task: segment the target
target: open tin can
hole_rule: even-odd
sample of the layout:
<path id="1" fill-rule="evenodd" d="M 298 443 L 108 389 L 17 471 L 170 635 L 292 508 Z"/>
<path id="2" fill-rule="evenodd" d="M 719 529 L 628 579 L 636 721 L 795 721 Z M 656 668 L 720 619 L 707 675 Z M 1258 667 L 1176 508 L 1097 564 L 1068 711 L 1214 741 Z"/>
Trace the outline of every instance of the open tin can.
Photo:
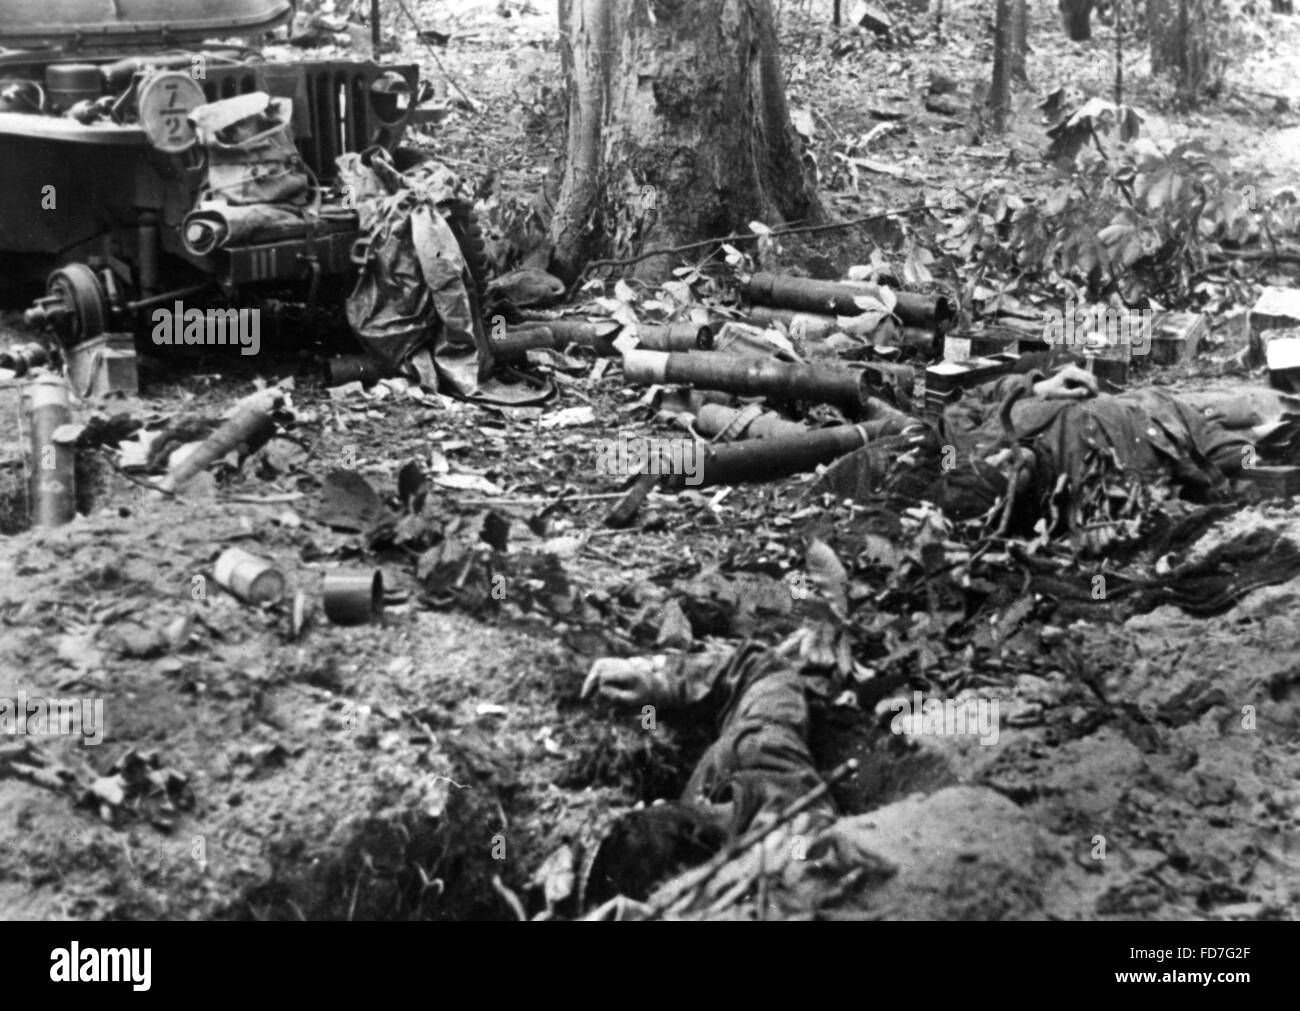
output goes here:
<path id="1" fill-rule="evenodd" d="M 324 582 L 324 612 L 331 622 L 342 625 L 353 625 L 369 623 L 382 614 L 384 599 L 383 579 L 381 570 L 339 570 L 325 574 Z"/>

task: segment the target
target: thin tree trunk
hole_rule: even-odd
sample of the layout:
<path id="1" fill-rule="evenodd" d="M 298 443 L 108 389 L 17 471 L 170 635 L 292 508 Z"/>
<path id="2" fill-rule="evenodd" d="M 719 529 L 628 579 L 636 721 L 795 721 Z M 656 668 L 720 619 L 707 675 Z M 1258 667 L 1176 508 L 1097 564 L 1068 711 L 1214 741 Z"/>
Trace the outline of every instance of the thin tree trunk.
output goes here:
<path id="1" fill-rule="evenodd" d="M 1013 55 L 1012 8 L 1013 0 L 997 0 L 994 39 L 994 60 L 991 86 L 987 102 L 991 112 L 991 127 L 997 134 L 1005 131 L 1009 115 L 1011 100 L 1010 80 Z"/>
<path id="2" fill-rule="evenodd" d="M 1175 81 L 1180 98 L 1191 105 L 1197 104 L 1203 89 L 1209 82 L 1212 61 L 1211 26 L 1207 0 L 1148 0 L 1148 23 L 1150 39 L 1152 73 L 1169 76 Z"/>
<path id="3" fill-rule="evenodd" d="M 1026 85 L 1030 83 L 1027 72 L 1028 32 L 1029 15 L 1028 10 L 1028 0 L 1014 0 L 1012 11 L 1012 52 L 1010 74 L 1012 79 Z"/>
<path id="4" fill-rule="evenodd" d="M 569 131 L 565 177 L 552 223 L 553 269 L 568 281 L 592 258 L 633 256 L 643 248 L 677 245 L 735 231 L 756 220 L 771 224 L 798 219 L 820 219 L 820 204 L 803 170 L 801 145 L 790 121 L 776 45 L 776 30 L 770 0 L 560 0 L 561 23 L 568 50 L 564 60 L 569 96 Z M 659 259 L 643 261 L 636 272 L 642 276 L 661 275 L 671 264 Z"/>
<path id="5" fill-rule="evenodd" d="M 566 166 L 550 233 L 556 250 L 555 260 L 570 259 L 577 259 L 572 250 L 581 249 L 591 228 L 591 219 L 601 191 L 601 136 L 611 85 L 610 75 L 614 4 L 601 0 L 560 0 L 560 23 L 563 36 L 562 63 L 569 92 Z"/>
<path id="6" fill-rule="evenodd" d="M 1124 50 L 1123 42 L 1124 38 L 1123 0 L 1116 0 L 1114 7 L 1115 47 L 1116 66 L 1115 71 L 1115 94 L 1114 101 L 1117 106 L 1123 104 L 1124 84 L 1123 70 Z"/>
<path id="7" fill-rule="evenodd" d="M 1073 41 L 1078 42 L 1091 40 L 1091 29 L 1090 22 L 1092 10 L 1095 5 L 1095 0 L 1059 0 L 1058 5 L 1061 13 L 1063 26 L 1069 38 Z"/>

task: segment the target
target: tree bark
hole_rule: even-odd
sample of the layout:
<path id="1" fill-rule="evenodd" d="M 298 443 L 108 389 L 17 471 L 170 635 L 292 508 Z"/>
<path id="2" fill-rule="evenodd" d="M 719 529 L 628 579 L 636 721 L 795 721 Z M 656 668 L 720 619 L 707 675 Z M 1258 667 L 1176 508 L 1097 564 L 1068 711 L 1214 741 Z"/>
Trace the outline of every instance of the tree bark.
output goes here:
<path id="1" fill-rule="evenodd" d="M 1123 19 L 1123 2 L 1116 2 L 1114 9 L 1115 51 L 1115 71 L 1114 102 L 1117 107 L 1123 103 L 1124 95 L 1124 76 L 1123 72 L 1124 56 L 1124 43 L 1125 23 Z"/>
<path id="2" fill-rule="evenodd" d="M 1061 12 L 1063 26 L 1070 40 L 1077 42 L 1087 41 L 1091 39 L 1090 17 L 1096 0 L 1057 0 Z"/>
<path id="3" fill-rule="evenodd" d="M 565 40 L 563 61 L 569 98 L 568 142 L 564 180 L 550 231 L 555 247 L 551 268 L 570 281 L 591 258 L 632 256 L 643 248 L 677 245 L 743 229 L 755 219 L 772 225 L 793 220 L 820 220 L 820 204 L 803 170 L 801 145 L 790 121 L 776 46 L 776 31 L 770 0 L 560 0 L 561 27 Z M 643 261 L 635 271 L 644 277 L 662 274 L 671 264 L 666 257 Z"/>
<path id="4" fill-rule="evenodd" d="M 991 127 L 997 134 L 1005 131 L 1011 103 L 1010 81 L 1013 58 L 1012 7 L 1013 0 L 997 0 L 994 37 L 994 59 L 991 85 L 987 102 L 991 112 Z"/>
<path id="5" fill-rule="evenodd" d="M 1010 75 L 1012 79 L 1026 85 L 1030 84 L 1027 72 L 1027 61 L 1028 43 L 1027 38 L 1029 17 L 1028 12 L 1028 0 L 1014 0 L 1011 14 L 1012 20 L 1012 49 Z"/>
<path id="6" fill-rule="evenodd" d="M 1208 0 L 1148 0 L 1148 23 L 1151 51 L 1152 73 L 1169 76 L 1175 81 L 1179 96 L 1188 104 L 1195 105 L 1209 80 L 1213 53 L 1211 43 L 1211 22 Z"/>

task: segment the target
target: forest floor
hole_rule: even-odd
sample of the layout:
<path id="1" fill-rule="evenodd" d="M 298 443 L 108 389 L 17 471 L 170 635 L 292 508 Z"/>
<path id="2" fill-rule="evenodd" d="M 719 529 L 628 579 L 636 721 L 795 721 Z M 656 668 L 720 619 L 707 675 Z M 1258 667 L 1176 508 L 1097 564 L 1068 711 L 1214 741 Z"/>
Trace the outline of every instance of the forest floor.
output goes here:
<path id="1" fill-rule="evenodd" d="M 83 517 L 57 530 L 20 530 L 14 493 L 19 432 L 7 421 L 0 450 L 7 513 L 0 549 L 0 696 L 102 697 L 108 726 L 101 747 L 61 738 L 0 738 L 0 916 L 13 918 L 512 919 L 511 892 L 536 916 L 566 846 L 579 868 L 618 813 L 679 791 L 700 748 L 701 735 L 577 697 L 595 657 L 651 654 L 671 601 L 685 609 L 696 642 L 780 641 L 802 619 L 782 575 L 800 564 L 809 532 L 853 544 L 852 513 L 808 493 L 811 476 L 725 490 L 653 496 L 630 529 L 606 529 L 607 498 L 555 500 L 618 490 L 593 464 L 597 438 L 655 431 L 617 367 L 553 372 L 560 395 L 544 408 L 492 409 L 402 392 L 334 397 L 322 385 L 305 335 L 254 357 L 142 358 L 141 394 L 110 406 L 159 426 L 188 417 L 216 417 L 257 384 L 293 380 L 291 428 L 208 494 L 161 501 L 95 460 L 83 466 Z M 1008 715 L 995 746 L 955 737 L 896 738 L 862 692 L 854 705 L 821 704 L 814 750 L 824 767 L 855 754 L 864 771 L 836 796 L 847 814 L 875 811 L 914 840 L 895 860 L 924 870 L 933 897 L 915 915 L 1075 918 L 1293 918 L 1300 913 L 1300 580 L 1253 592 L 1225 614 L 1202 620 L 1168 606 L 1124 621 L 1031 622 L 974 650 L 935 637 L 936 665 L 1001 704 Z M 787 1 L 780 44 L 792 110 L 809 118 L 823 172 L 837 139 L 870 131 L 882 107 L 905 117 L 870 153 L 903 173 L 836 180 L 823 197 L 843 217 L 914 203 L 921 193 L 1013 175 L 1024 193 L 1050 187 L 1039 101 L 1067 83 L 1104 97 L 1111 88 L 1110 29 L 1082 46 L 1065 41 L 1050 4 L 1034 12 L 1029 88 L 1018 91 L 1012 131 L 999 140 L 922 107 L 932 73 L 950 76 L 966 106 L 990 72 L 986 4 L 953 3 L 942 44 L 927 34 L 893 48 L 859 46 L 837 58 L 833 30 Z M 524 4 L 437 4 L 452 41 L 439 57 L 473 96 L 481 115 L 457 108 L 424 142 L 483 190 L 489 220 L 515 222 L 544 189 L 563 144 L 562 88 L 552 20 Z M 438 608 L 424 598 L 409 555 L 322 522 L 322 489 L 330 470 L 352 467 L 388 500 L 410 460 L 434 476 L 429 505 L 449 540 L 473 538 L 489 513 L 508 521 L 509 546 L 497 559 L 507 598 Z M 1300 18 L 1280 18 L 1267 50 L 1238 66 L 1226 95 L 1193 115 L 1168 112 L 1135 58 L 1126 75 L 1159 143 L 1200 136 L 1270 186 L 1300 181 L 1300 122 L 1254 92 L 1284 94 L 1300 109 Z M 382 567 L 390 594 L 383 623 L 343 629 L 314 614 L 295 636 L 288 606 L 253 609 L 214 587 L 212 561 L 232 544 L 269 559 L 313 601 L 332 567 Z M 967 867 L 1002 860 L 1004 810 L 986 805 L 961 825 L 921 815 L 926 798 L 956 784 L 994 792 L 1014 802 L 1039 875 L 1029 902 L 1004 909 L 966 886 Z M 1194 362 L 1141 372 L 1137 381 L 1191 390 L 1219 380 L 1242 345 L 1240 313 L 1226 312 Z M 1300 538 L 1300 510 L 1276 503 L 1249 507 L 1210 532 L 1266 527 Z M 816 253 L 846 271 L 862 253 L 850 230 L 787 252 L 790 267 Z M 13 304 L 4 315 L 0 342 L 28 339 Z M 439 77 L 405 24 L 400 51 Z M 575 426 L 550 424 L 558 410 L 590 406 L 592 415 Z M 0 388 L 0 418 L 16 417 L 16 393 Z M 906 675 L 873 694 L 911 690 Z"/>

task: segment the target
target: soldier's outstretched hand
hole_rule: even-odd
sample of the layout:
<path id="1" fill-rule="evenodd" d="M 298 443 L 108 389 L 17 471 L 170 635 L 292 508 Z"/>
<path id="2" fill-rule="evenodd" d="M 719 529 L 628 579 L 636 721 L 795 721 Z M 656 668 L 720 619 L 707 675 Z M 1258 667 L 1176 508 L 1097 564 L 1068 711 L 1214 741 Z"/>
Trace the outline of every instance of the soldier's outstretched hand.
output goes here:
<path id="1" fill-rule="evenodd" d="M 582 687 L 581 696 L 584 700 L 596 696 L 617 703 L 631 706 L 656 702 L 665 694 L 667 687 L 666 658 L 661 656 L 626 658 L 602 658 L 595 661 Z"/>
<path id="2" fill-rule="evenodd" d="M 1096 396 L 1098 392 L 1098 384 L 1095 376 L 1079 366 L 1071 364 L 1065 366 L 1049 379 L 1034 384 L 1034 395 L 1046 399 L 1083 399 Z"/>

